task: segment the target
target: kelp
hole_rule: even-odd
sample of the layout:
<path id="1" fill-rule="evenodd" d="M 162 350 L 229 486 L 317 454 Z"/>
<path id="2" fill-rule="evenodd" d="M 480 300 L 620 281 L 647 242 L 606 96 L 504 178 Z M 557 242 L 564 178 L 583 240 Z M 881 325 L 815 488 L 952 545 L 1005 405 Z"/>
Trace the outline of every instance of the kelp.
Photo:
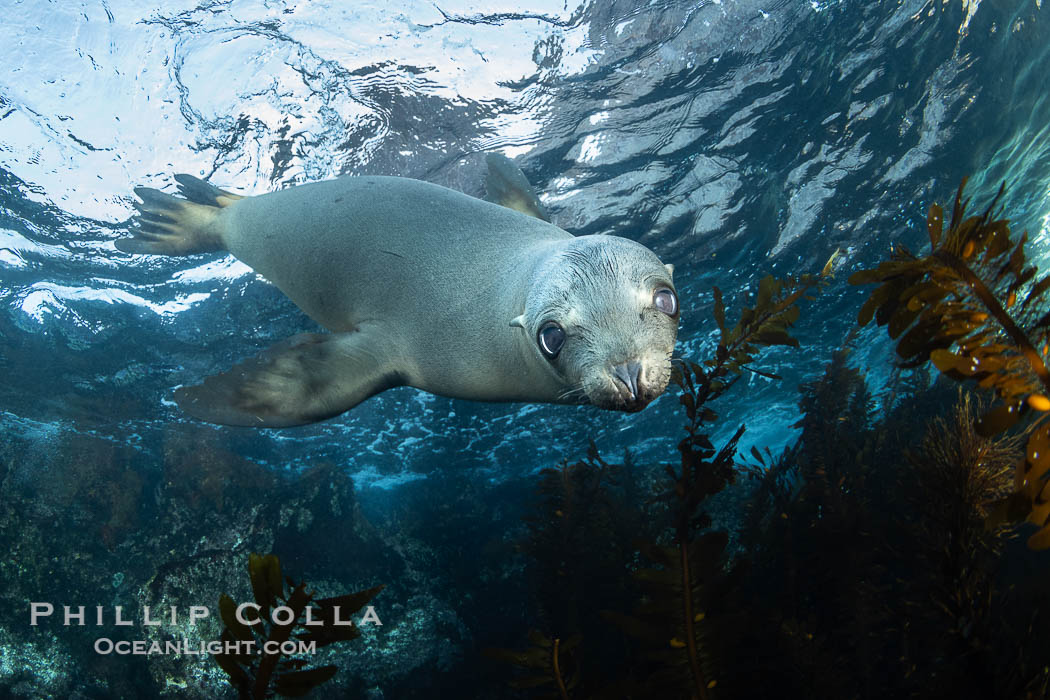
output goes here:
<path id="1" fill-rule="evenodd" d="M 1009 491 L 1013 466 L 1021 452 L 1022 441 L 1018 436 L 998 435 L 987 439 L 976 432 L 975 419 L 982 409 L 969 392 L 960 391 L 951 414 L 930 420 L 920 444 L 907 452 L 907 489 L 910 509 L 915 515 L 911 528 L 917 565 L 911 584 L 902 596 L 915 612 L 908 634 L 916 637 L 909 647 L 919 680 L 940 684 L 946 693 L 957 697 L 976 687 L 1005 697 L 1022 695 L 1019 687 L 1006 692 L 1011 678 L 1020 676 L 1011 667 L 1027 655 L 1020 638 L 1006 625 L 1002 615 L 1010 596 L 996 581 L 1000 574 L 1002 551 L 1010 536 L 1009 530 L 985 528 L 986 507 Z M 938 658 L 967 658 L 967 668 L 938 681 Z"/>
<path id="2" fill-rule="evenodd" d="M 696 397 L 705 401 L 715 399 L 728 388 L 725 377 L 738 377 L 743 369 L 769 378 L 780 379 L 777 375 L 754 369 L 749 364 L 765 346 L 782 345 L 798 348 L 800 343 L 787 331 L 800 317 L 800 308 L 797 303 L 826 281 L 809 274 L 780 280 L 768 275 L 760 280 L 754 306 L 742 309 L 739 321 L 732 328 L 727 330 L 723 297 L 719 287 L 713 288 L 714 300 L 713 315 L 719 328 L 720 338 L 714 357 L 703 363 L 711 369 L 697 373 L 695 365 L 691 367 L 696 378 L 709 385 L 701 387 L 706 391 Z M 705 416 L 703 420 L 714 420 Z"/>
<path id="3" fill-rule="evenodd" d="M 543 605 L 527 649 L 500 655 L 525 671 L 513 681 L 520 692 L 558 699 L 734 698 L 1045 697 L 1050 681 L 1045 568 L 1022 547 L 1011 547 L 1012 528 L 986 529 L 990 505 L 1012 486 L 1004 470 L 1019 459 L 1020 436 L 981 436 L 975 416 L 984 410 L 965 392 L 957 400 L 947 381 L 931 381 L 925 365 L 894 371 L 887 386 L 869 390 L 867 376 L 849 360 L 858 335 L 851 333 L 820 375 L 799 385 L 800 439 L 779 454 L 755 447 L 746 458 L 737 452 L 743 426 L 717 447 L 709 436 L 718 417 L 711 404 L 747 372 L 775 377 L 757 364 L 765 340 L 794 347 L 790 329 L 797 312 L 789 309 L 821 280 L 812 278 L 767 285 L 736 326 L 729 328 L 720 292 L 715 295 L 714 315 L 721 334 L 710 359 L 678 364 L 674 376 L 685 430 L 673 462 L 638 475 L 651 486 L 626 495 L 616 491 L 629 471 L 605 462 L 592 443 L 585 460 L 545 471 L 527 550 L 542 599 L 564 599 Z M 743 473 L 752 483 L 730 495 L 745 502 L 740 530 L 734 534 L 712 528 L 712 514 L 730 499 L 711 500 Z M 633 524 L 640 516 L 630 500 L 643 501 L 641 534 L 628 551 L 608 525 L 623 515 Z M 593 618 L 594 599 L 610 589 L 625 602 Z M 595 644 L 609 650 L 604 667 L 593 664 Z"/>
<path id="4" fill-rule="evenodd" d="M 872 399 L 863 373 L 849 364 L 851 337 L 833 354 L 822 374 L 799 385 L 800 438 L 778 456 L 745 466 L 755 485 L 744 513 L 740 539 L 753 565 L 742 595 L 749 601 L 747 646 L 751 673 L 741 679 L 742 697 L 879 697 L 888 659 L 873 634 L 886 628 L 886 576 L 882 556 L 886 538 L 880 507 L 873 506 L 874 494 L 890 492 L 884 487 L 887 474 L 873 463 L 882 434 L 873 428 Z"/>
<path id="5" fill-rule="evenodd" d="M 483 651 L 488 657 L 518 666 L 522 673 L 510 683 L 514 688 L 534 688 L 540 697 L 560 697 L 562 693 L 592 697 L 600 692 L 606 676 L 617 669 L 609 663 L 624 646 L 615 635 L 590 635 L 584 644 L 582 633 L 601 624 L 600 610 L 625 605 L 636 597 L 635 587 L 625 575 L 625 563 L 634 556 L 633 540 L 646 535 L 648 529 L 632 474 L 633 465 L 629 452 L 621 465 L 603 459 L 592 441 L 583 459 L 540 470 L 534 506 L 524 519 L 527 533 L 519 547 L 530 560 L 526 572 L 531 598 L 538 612 L 528 637 L 530 646 L 524 651 L 496 648 Z"/>
<path id="6" fill-rule="evenodd" d="M 1045 359 L 1050 349 L 1050 275 L 1040 276 L 1036 266 L 1029 263 L 1025 250 L 1027 232 L 1014 239 L 1007 219 L 1000 217 L 997 207 L 1005 190 L 1005 184 L 981 215 L 966 216 L 969 200 L 964 198 L 965 179 L 958 189 L 948 230 L 944 230 L 944 210 L 936 203 L 928 210 L 927 227 L 931 248 L 929 254 L 920 258 L 902 246 L 896 246 L 892 259 L 874 269 L 858 271 L 850 277 L 850 284 L 878 284 L 859 312 L 858 321 L 862 327 L 874 319 L 896 342 L 903 366 L 915 367 L 930 362 L 945 376 L 958 381 L 969 381 L 994 393 L 999 403 L 977 420 L 976 431 L 985 438 L 1006 431 L 1027 416 L 1033 418 L 1026 427 L 1028 438 L 1025 454 L 1015 468 L 1013 493 L 999 504 L 989 518 L 990 525 L 1005 520 L 1027 520 L 1040 528 L 1027 541 L 1032 549 L 1050 548 L 1050 391 L 1050 370 Z"/>
<path id="7" fill-rule="evenodd" d="M 582 600 L 615 606 L 623 596 L 622 563 L 632 553 L 632 541 L 646 532 L 643 515 L 632 502 L 633 482 L 631 472 L 633 466 L 630 454 L 625 454 L 623 464 L 609 462 L 601 457 L 595 444 L 591 441 L 585 458 L 573 463 L 564 460 L 558 467 L 540 470 L 537 492 L 538 501 L 530 514 L 524 518 L 528 534 L 522 549 L 535 561 L 529 570 L 532 588 L 543 615 L 543 627 L 551 637 L 568 638 L 594 622 L 578 604 Z"/>
<path id="8" fill-rule="evenodd" d="M 224 646 L 224 653 L 214 654 L 213 658 L 226 673 L 242 699 L 260 700 L 277 695 L 285 697 L 300 697 L 332 678 L 339 669 L 333 665 L 308 668 L 306 659 L 280 652 L 280 644 L 291 641 L 314 644 L 317 649 L 336 643 L 350 641 L 361 635 L 355 624 L 347 624 L 349 617 L 360 610 L 383 589 L 382 585 L 350 594 L 317 600 L 304 582 L 295 584 L 291 578 L 283 579 L 278 558 L 272 554 L 264 556 L 252 553 L 249 557 L 248 570 L 256 607 L 251 624 L 245 624 L 236 614 L 238 606 L 230 596 L 223 594 L 219 601 L 220 615 L 225 627 L 220 639 Z M 278 607 L 288 608 L 288 621 L 282 623 L 271 613 Z"/>
<path id="9" fill-rule="evenodd" d="M 987 439 L 976 433 L 974 417 L 982 410 L 968 391 L 959 395 L 945 380 L 925 389 L 922 373 L 904 373 L 881 394 L 882 410 L 871 410 L 872 397 L 863 372 L 849 365 L 847 348 L 835 352 L 821 376 L 800 385 L 801 437 L 766 469 L 751 465 L 755 483 L 740 538 L 752 566 L 740 597 L 747 603 L 746 667 L 751 671 L 734 685 L 734 697 L 835 698 L 1044 698 L 1047 646 L 1045 571 L 1030 570 L 1040 559 L 1021 547 L 1011 547 L 1011 528 L 989 531 L 984 524 L 987 506 L 1011 486 L 1008 471 L 1020 455 L 1019 438 L 1001 434 Z"/>

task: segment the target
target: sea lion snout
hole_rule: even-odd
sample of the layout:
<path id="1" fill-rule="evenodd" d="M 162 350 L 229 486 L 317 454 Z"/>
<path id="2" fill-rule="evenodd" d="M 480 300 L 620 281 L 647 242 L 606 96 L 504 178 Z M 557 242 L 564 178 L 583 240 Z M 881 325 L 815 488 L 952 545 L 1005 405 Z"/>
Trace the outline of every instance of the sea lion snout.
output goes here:
<path id="1" fill-rule="evenodd" d="M 636 360 L 615 366 L 612 373 L 622 384 L 627 389 L 629 400 L 634 401 L 639 397 L 639 390 L 638 385 L 641 368 L 641 364 Z"/>
<path id="2" fill-rule="evenodd" d="M 658 373 L 647 372 L 645 364 L 639 359 L 634 359 L 611 367 L 608 371 L 613 391 L 611 396 L 613 407 L 628 412 L 637 412 L 643 409 L 663 392 L 665 386 L 664 382 L 659 381 Z"/>

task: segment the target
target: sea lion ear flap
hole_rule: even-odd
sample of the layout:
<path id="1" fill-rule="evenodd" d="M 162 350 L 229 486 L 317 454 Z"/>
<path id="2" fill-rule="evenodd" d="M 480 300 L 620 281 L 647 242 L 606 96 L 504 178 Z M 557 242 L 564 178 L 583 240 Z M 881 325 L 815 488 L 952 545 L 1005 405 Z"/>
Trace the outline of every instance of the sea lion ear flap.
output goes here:
<path id="1" fill-rule="evenodd" d="M 674 264 L 665 264 L 664 266 L 669 276 L 673 279 L 674 268 Z"/>
<path id="2" fill-rule="evenodd" d="M 509 325 L 512 327 L 516 327 L 520 328 L 525 329 L 525 315 L 523 314 L 517 317 L 516 317 L 511 320 Z"/>

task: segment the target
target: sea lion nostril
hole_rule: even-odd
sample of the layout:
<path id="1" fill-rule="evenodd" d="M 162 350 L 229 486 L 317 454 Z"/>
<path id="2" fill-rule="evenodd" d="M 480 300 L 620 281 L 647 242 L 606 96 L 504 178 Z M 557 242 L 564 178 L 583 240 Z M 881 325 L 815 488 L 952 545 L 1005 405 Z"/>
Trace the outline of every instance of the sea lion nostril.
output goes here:
<path id="1" fill-rule="evenodd" d="M 613 372 L 614 376 L 621 381 L 631 394 L 631 400 L 637 400 L 639 397 L 639 388 L 638 384 L 642 367 L 638 361 L 631 361 L 614 367 Z"/>

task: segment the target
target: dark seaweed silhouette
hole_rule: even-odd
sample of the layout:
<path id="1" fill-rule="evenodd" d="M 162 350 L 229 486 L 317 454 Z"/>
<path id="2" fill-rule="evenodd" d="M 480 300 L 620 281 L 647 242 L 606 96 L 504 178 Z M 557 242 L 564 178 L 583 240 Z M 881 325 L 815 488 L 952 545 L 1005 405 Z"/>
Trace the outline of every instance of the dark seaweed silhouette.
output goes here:
<path id="1" fill-rule="evenodd" d="M 958 381 L 970 380 L 995 392 L 1000 404 L 980 417 L 976 428 L 983 437 L 997 434 L 1017 424 L 1027 413 L 1036 415 L 1027 427 L 1028 441 L 1023 460 L 1019 460 L 1014 479 L 1014 494 L 1003 500 L 991 519 L 1027 520 L 1041 528 L 1027 540 L 1032 549 L 1050 548 L 1050 370 L 1045 361 L 1050 347 L 1050 274 L 1037 279 L 1038 269 L 1029 263 L 1024 249 L 1027 233 L 1013 240 L 1007 219 L 995 218 L 1005 184 L 982 215 L 966 217 L 965 179 L 956 195 L 950 226 L 945 233 L 943 208 L 932 204 L 926 220 L 932 251 L 922 258 L 897 245 L 892 259 L 871 270 L 858 271 L 850 277 L 850 284 L 878 284 L 860 311 L 858 321 L 863 327 L 874 318 L 879 325 L 886 325 L 905 366 L 917 366 L 931 361 L 944 375 Z"/>
<path id="2" fill-rule="evenodd" d="M 886 492 L 887 474 L 877 471 L 872 458 L 883 435 L 872 429 L 872 401 L 862 373 L 848 365 L 848 348 L 834 353 L 822 376 L 799 386 L 802 416 L 795 426 L 803 430 L 797 443 L 766 465 L 751 465 L 748 470 L 757 484 L 746 508 L 740 538 L 753 565 L 741 597 L 748 602 L 745 647 L 753 663 L 750 674 L 738 672 L 731 697 L 761 697 L 766 696 L 838 698 L 863 697 L 862 689 L 879 687 L 880 665 L 886 660 L 872 634 L 888 624 L 882 600 L 886 585 L 881 546 L 882 524 L 879 513 L 872 505 L 874 491 Z"/>
<path id="3" fill-rule="evenodd" d="M 1045 577 L 1026 551 L 1010 547 L 1012 530 L 985 528 L 988 506 L 1010 488 L 1010 472 L 1021 452 L 1018 438 L 999 435 L 988 439 L 975 431 L 974 418 L 981 410 L 973 398 L 938 385 L 923 389 L 923 376 L 900 377 L 881 399 L 896 401 L 880 413 L 871 410 L 865 376 L 847 364 L 848 352 L 836 352 L 823 376 L 800 387 L 803 435 L 761 473 L 740 534 L 753 565 L 742 599 L 748 600 L 750 638 L 746 640 L 752 674 L 739 676 L 732 697 L 885 698 L 1046 698 L 1050 636 L 1038 622 L 1049 612 L 1047 594 L 1034 582 Z"/>
<path id="4" fill-rule="evenodd" d="M 345 622 L 383 589 L 382 585 L 355 593 L 331 598 L 315 599 L 313 592 L 307 592 L 305 582 L 295 583 L 289 578 L 283 580 L 278 558 L 272 554 L 264 556 L 252 553 L 249 558 L 248 567 L 258 618 L 252 625 L 244 624 L 236 615 L 237 603 L 224 593 L 219 600 L 220 615 L 225 627 L 220 639 L 227 647 L 238 642 L 253 643 L 251 652 L 214 654 L 213 658 L 226 673 L 241 698 L 260 700 L 277 695 L 285 697 L 299 697 L 332 678 L 339 669 L 333 665 L 309 668 L 304 658 L 266 651 L 266 643 L 277 645 L 292 640 L 315 645 L 319 649 L 334 643 L 353 640 L 361 635 L 356 626 Z M 282 624 L 270 613 L 280 605 L 292 611 L 287 623 Z M 308 610 L 312 624 L 307 625 Z"/>
<path id="5" fill-rule="evenodd" d="M 580 665 L 590 670 L 585 680 L 592 681 L 614 671 L 606 665 L 623 653 L 623 641 L 616 635 L 599 635 L 581 646 L 582 630 L 601 626 L 600 610 L 627 605 L 638 593 L 626 573 L 626 564 L 635 554 L 634 541 L 647 532 L 649 526 L 640 505 L 639 487 L 632 478 L 633 465 L 628 454 L 622 464 L 605 462 L 592 442 L 586 457 L 578 462 L 541 470 L 537 491 L 538 499 L 533 512 L 524 519 L 528 533 L 521 546 L 533 562 L 527 569 L 532 597 L 537 609 L 537 628 L 528 633 L 530 645 L 527 650 L 487 649 L 486 656 L 517 665 L 524 672 L 511 683 L 516 688 L 536 688 L 537 697 L 564 698 L 574 693 L 581 679 Z M 594 695 L 596 688 L 589 685 L 579 691 L 586 696 Z"/>
<path id="6" fill-rule="evenodd" d="M 701 506 L 735 480 L 737 444 L 745 429 L 742 425 L 722 448 L 715 449 L 704 427 L 719 417 L 707 404 L 723 395 L 746 370 L 772 378 L 780 378 L 749 366 L 766 346 L 779 345 L 798 347 L 798 341 L 787 332 L 800 316 L 799 302 L 820 283 L 817 277 L 806 275 L 784 281 L 768 276 L 761 280 L 754 307 L 742 309 L 739 322 L 730 329 L 725 323 L 725 308 L 719 288 L 714 288 L 714 315 L 721 335 L 714 357 L 700 365 L 686 362 L 677 367 L 672 379 L 682 391 L 679 400 L 687 416 L 686 435 L 678 444 L 679 466 L 664 466 L 671 485 L 660 497 L 670 505 L 671 535 L 669 542 L 640 542 L 640 553 L 656 567 L 636 569 L 632 575 L 643 588 L 643 599 L 631 616 L 609 611 L 606 616 L 643 642 L 649 663 L 634 685 L 633 697 L 693 697 L 705 700 L 714 696 L 719 680 L 718 645 L 710 643 L 712 638 L 728 638 L 737 621 L 728 604 L 744 568 L 740 565 L 726 568 L 727 533 L 709 530 L 711 519 Z"/>

